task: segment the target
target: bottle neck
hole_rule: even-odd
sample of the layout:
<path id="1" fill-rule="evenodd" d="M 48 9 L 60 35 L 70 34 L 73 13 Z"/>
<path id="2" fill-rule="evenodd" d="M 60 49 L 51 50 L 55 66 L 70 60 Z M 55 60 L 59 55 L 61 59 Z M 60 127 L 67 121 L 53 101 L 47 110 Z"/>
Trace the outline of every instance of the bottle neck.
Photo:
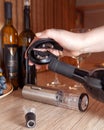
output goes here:
<path id="1" fill-rule="evenodd" d="M 8 18 L 10 19 L 5 19 L 5 24 L 8 25 L 12 25 L 12 18 Z"/>
<path id="2" fill-rule="evenodd" d="M 30 6 L 25 6 L 24 9 L 24 30 L 29 30 L 30 28 Z"/>
<path id="3" fill-rule="evenodd" d="M 7 25 L 11 25 L 12 23 L 12 3 L 10 2 L 5 2 L 4 6 L 5 6 L 4 10 L 5 8 L 4 12 L 5 10 L 5 24 Z"/>

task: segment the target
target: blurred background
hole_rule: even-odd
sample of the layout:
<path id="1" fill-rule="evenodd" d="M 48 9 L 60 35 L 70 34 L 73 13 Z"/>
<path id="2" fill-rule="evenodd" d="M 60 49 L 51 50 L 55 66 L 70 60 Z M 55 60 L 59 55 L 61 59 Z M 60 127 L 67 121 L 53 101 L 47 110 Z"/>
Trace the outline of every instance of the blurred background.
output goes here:
<path id="1" fill-rule="evenodd" d="M 104 25 L 104 0 L 31 0 L 31 27 L 34 32 L 38 32 L 48 28 L 56 28 L 69 30 L 72 28 L 91 28 L 99 26 Z M 4 24 L 4 1 L 11 1 L 13 4 L 13 24 L 17 30 L 18 31 L 18 35 L 23 29 L 23 0 L 0 0 L 0 30 Z"/>

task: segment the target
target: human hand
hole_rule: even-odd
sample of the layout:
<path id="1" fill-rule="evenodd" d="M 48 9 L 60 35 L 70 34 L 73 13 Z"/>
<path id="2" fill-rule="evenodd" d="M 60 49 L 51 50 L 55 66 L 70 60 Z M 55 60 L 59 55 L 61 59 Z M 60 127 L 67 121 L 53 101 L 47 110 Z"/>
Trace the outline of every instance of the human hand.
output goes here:
<path id="1" fill-rule="evenodd" d="M 81 54 L 81 46 L 82 48 L 81 44 L 80 46 L 81 42 L 79 37 L 81 37 L 81 34 L 79 33 L 76 34 L 76 33 L 71 32 L 63 30 L 55 29 L 49 29 L 47 30 L 46 30 L 40 33 L 36 33 L 36 36 L 30 45 L 30 46 L 37 40 L 43 38 L 49 38 L 53 39 L 58 43 L 64 48 L 63 50 L 63 54 L 62 52 L 61 57 L 62 55 L 65 56 L 77 56 Z M 60 53 L 59 51 L 55 50 L 51 49 L 53 50 L 47 50 L 56 55 L 60 55 Z M 36 65 L 36 68 L 38 69 L 41 67 L 38 65 Z M 33 63 L 29 62 L 30 65 L 33 65 Z M 45 50 L 40 50 L 43 51 Z"/>
<path id="2" fill-rule="evenodd" d="M 48 29 L 42 32 L 36 33 L 36 36 L 39 38 L 51 38 L 53 39 L 58 43 L 64 48 L 63 53 L 64 56 L 77 56 L 81 54 L 82 52 L 83 54 L 82 50 L 83 46 L 82 46 L 83 44 L 81 38 L 82 40 L 82 34 L 78 33 L 75 33 L 64 30 L 56 29 Z"/>
<path id="3" fill-rule="evenodd" d="M 58 56 L 62 56 L 63 52 L 62 53 L 63 48 L 58 45 L 58 43 L 57 43 L 53 40 L 52 39 L 44 38 L 39 39 L 35 37 L 31 44 L 29 46 L 27 50 L 26 51 L 25 56 L 27 59 L 27 56 L 30 61 L 29 62 L 30 65 L 33 65 L 33 63 L 40 64 L 48 64 L 50 58 L 48 58 L 48 55 L 52 55 L 50 54 L 52 53 L 58 57 Z M 33 53 L 36 55 L 31 55 Z M 37 65 L 36 67 L 38 67 Z"/>

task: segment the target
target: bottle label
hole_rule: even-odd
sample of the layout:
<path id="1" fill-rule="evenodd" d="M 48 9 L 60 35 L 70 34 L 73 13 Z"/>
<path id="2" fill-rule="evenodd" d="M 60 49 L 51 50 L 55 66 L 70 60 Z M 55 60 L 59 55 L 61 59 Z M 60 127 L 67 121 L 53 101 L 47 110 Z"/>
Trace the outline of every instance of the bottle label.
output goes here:
<path id="1" fill-rule="evenodd" d="M 11 45 L 5 44 L 4 47 L 4 61 L 6 69 L 6 73 L 8 77 L 12 79 L 13 78 L 18 76 L 18 54 L 17 45 L 13 44 Z"/>

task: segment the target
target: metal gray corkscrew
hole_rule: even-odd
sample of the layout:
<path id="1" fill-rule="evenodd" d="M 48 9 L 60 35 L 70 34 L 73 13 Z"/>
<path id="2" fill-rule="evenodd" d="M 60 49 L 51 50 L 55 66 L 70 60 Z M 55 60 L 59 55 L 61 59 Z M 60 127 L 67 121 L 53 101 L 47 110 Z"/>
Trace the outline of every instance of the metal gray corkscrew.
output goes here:
<path id="1" fill-rule="evenodd" d="M 27 53 L 28 59 L 32 62 L 36 64 L 40 64 L 40 65 L 44 64 L 48 64 L 48 66 L 49 70 L 50 70 L 63 75 L 67 77 L 75 80 L 83 84 L 85 88 L 92 97 L 102 102 L 104 102 L 104 69 L 102 68 L 95 69 L 92 71 L 91 71 L 80 69 L 75 66 L 73 66 L 69 64 L 67 64 L 58 60 L 58 57 L 47 50 L 47 49 L 52 48 L 52 49 L 56 49 L 62 51 L 63 49 L 57 42 L 52 39 L 46 38 L 48 39 L 41 39 L 37 40 L 28 48 Z M 40 51 L 40 50 L 41 49 L 45 48 L 46 50 L 47 51 Z M 37 48 L 40 48 L 39 51 L 38 50 Z"/>

